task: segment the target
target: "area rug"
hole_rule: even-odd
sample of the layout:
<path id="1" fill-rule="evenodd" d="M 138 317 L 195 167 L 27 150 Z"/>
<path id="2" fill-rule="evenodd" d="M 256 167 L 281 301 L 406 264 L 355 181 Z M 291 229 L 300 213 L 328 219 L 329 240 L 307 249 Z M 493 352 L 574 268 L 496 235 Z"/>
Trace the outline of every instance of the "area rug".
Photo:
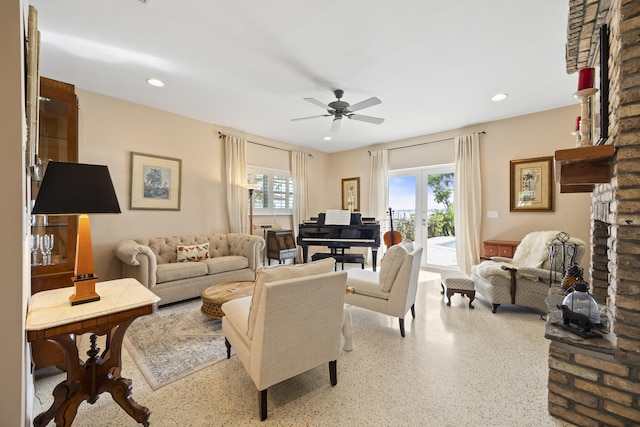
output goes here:
<path id="1" fill-rule="evenodd" d="M 156 390 L 175 381 L 190 375 L 225 358 L 226 350 L 220 320 L 208 318 L 200 312 L 201 301 L 200 298 L 161 307 L 153 314 L 138 318 L 129 326 L 124 338 L 124 344 L 152 389 Z"/>

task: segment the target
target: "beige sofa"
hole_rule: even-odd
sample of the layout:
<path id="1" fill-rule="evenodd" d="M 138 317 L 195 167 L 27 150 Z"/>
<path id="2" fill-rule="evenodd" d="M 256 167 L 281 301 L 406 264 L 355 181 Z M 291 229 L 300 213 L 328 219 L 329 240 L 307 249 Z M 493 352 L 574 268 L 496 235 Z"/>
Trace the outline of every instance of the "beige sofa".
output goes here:
<path id="1" fill-rule="evenodd" d="M 122 263 L 122 276 L 136 279 L 161 298 L 159 305 L 167 304 L 200 296 L 201 291 L 213 285 L 233 281 L 253 281 L 256 277 L 256 269 L 260 266 L 261 252 L 265 246 L 263 237 L 232 233 L 207 235 L 190 235 L 121 241 L 114 250 L 114 254 Z"/>

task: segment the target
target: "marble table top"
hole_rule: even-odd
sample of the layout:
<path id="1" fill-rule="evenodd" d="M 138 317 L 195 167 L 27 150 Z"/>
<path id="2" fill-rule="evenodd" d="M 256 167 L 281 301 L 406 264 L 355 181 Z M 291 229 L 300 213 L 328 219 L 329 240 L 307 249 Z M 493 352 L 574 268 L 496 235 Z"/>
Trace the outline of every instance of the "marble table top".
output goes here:
<path id="1" fill-rule="evenodd" d="M 96 283 L 96 291 L 102 299 L 93 302 L 72 306 L 69 300 L 69 296 L 74 293 L 74 287 L 68 287 L 40 292 L 33 295 L 29 303 L 25 331 L 36 331 L 80 321 L 144 306 L 159 302 L 160 298 L 134 279 L 130 278 L 121 279 Z"/>

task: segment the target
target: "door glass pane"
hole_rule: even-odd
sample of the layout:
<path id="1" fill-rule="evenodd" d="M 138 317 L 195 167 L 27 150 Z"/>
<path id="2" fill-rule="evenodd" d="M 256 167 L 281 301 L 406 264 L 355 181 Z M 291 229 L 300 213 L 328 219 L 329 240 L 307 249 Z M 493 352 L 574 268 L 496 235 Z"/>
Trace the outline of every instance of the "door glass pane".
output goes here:
<path id="1" fill-rule="evenodd" d="M 389 178 L 389 200 L 393 215 L 393 225 L 394 231 L 398 231 L 402 236 L 403 240 L 408 240 L 415 241 L 416 201 L 416 184 L 417 180 L 415 175 L 403 176 Z M 388 230 L 390 225 L 386 225 Z M 388 224 L 389 217 L 386 222 Z"/>
<path id="2" fill-rule="evenodd" d="M 437 266 L 453 266 L 457 265 L 453 206 L 453 184 L 454 174 L 452 173 L 442 173 L 428 174 L 426 178 L 427 202 L 427 264 Z"/>

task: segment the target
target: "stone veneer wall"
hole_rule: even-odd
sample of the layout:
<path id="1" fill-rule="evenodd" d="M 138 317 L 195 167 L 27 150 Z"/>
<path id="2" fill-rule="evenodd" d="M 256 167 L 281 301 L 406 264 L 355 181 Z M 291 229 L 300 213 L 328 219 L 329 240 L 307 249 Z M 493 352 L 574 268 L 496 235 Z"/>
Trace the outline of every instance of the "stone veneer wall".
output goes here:
<path id="1" fill-rule="evenodd" d="M 598 301 L 607 305 L 611 316 L 610 334 L 611 351 L 595 351 L 552 341 L 549 356 L 549 411 L 552 415 L 582 426 L 625 426 L 640 425 L 640 0 L 570 0 L 570 9 L 567 51 L 567 70 L 582 68 L 592 63 L 593 51 L 589 30 L 597 34 L 598 26 L 593 21 L 605 18 L 610 30 L 609 39 L 610 48 L 609 67 L 610 88 L 609 101 L 609 138 L 606 143 L 616 146 L 611 183 L 596 186 L 593 192 L 591 243 L 593 253 L 590 266 L 591 276 L 591 291 Z M 571 51 L 572 39 L 577 35 L 583 42 L 577 44 L 580 52 Z M 577 24 L 582 15 L 582 25 Z"/>

